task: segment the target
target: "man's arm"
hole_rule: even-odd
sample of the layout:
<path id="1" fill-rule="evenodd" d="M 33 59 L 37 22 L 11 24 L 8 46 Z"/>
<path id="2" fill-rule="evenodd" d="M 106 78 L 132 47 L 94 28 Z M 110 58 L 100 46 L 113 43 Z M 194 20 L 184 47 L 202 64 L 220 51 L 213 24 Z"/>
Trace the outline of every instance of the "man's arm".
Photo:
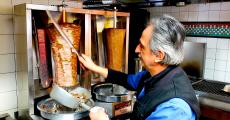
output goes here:
<path id="1" fill-rule="evenodd" d="M 113 69 L 108 69 L 108 75 L 106 81 L 106 82 L 110 82 L 112 83 L 121 85 L 127 88 L 132 90 L 136 90 L 139 83 L 141 79 L 145 74 L 146 76 L 147 71 L 137 72 L 139 73 L 133 74 L 127 74 L 117 71 L 111 70 Z"/>
<path id="2" fill-rule="evenodd" d="M 82 63 L 80 64 L 83 69 L 87 69 L 102 76 L 102 77 L 106 78 L 106 82 L 108 82 L 121 85 L 129 89 L 136 90 L 137 87 L 142 76 L 146 74 L 148 72 L 146 71 L 140 72 L 136 74 L 132 75 L 129 75 L 118 71 L 114 71 L 114 70 L 102 67 L 99 66 L 94 63 L 91 58 L 83 54 L 81 55 L 83 56 L 78 56 L 79 60 Z"/>

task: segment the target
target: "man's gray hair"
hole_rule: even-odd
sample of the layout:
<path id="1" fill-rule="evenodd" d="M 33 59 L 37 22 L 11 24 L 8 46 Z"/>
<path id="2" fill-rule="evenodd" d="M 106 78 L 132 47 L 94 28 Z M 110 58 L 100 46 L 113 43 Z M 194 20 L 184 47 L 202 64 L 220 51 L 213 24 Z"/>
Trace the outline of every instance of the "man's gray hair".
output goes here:
<path id="1" fill-rule="evenodd" d="M 163 16 L 156 18 L 151 19 L 150 24 L 151 25 L 153 25 L 153 31 L 152 38 L 150 41 L 150 48 L 152 49 L 153 53 L 155 53 L 160 50 L 164 52 L 165 54 L 165 55 L 164 59 L 160 62 L 161 64 L 174 65 L 180 64 L 183 60 L 184 56 L 183 48 L 183 44 L 185 37 L 185 30 L 183 26 L 179 21 L 172 17 L 168 15 L 163 15 Z"/>

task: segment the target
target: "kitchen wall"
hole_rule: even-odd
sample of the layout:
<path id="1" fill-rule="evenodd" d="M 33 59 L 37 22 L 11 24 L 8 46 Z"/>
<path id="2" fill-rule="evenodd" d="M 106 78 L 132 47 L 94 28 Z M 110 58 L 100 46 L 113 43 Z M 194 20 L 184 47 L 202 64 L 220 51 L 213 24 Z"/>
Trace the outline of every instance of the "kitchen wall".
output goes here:
<path id="1" fill-rule="evenodd" d="M 19 96 L 17 96 L 18 89 L 25 89 L 25 93 L 28 89 L 27 87 L 28 85 L 24 82 L 20 82 L 16 81 L 15 66 L 15 50 L 14 46 L 15 40 L 14 41 L 13 13 L 13 6 L 19 4 L 24 3 L 43 4 L 50 5 L 61 4 L 62 0 L 1 0 L 0 5 L 0 58 L 0 114 L 7 113 L 9 113 L 13 118 L 14 116 L 14 112 L 17 111 L 18 106 L 22 107 L 27 107 L 27 102 L 26 102 L 28 98 L 22 95 L 21 98 L 25 99 L 20 102 L 19 103 L 17 99 Z M 72 7 L 78 7 L 81 5 L 75 1 L 77 1 L 78 0 L 74 1 L 70 1 L 65 4 L 67 4 Z M 25 95 L 27 94 L 26 92 Z"/>
<path id="2" fill-rule="evenodd" d="M 147 8 L 150 12 L 151 16 L 156 16 L 164 14 L 168 14 L 175 17 L 176 18 L 181 21 L 192 21 L 196 22 L 203 21 L 215 21 L 217 22 L 226 21 L 230 22 L 230 2 L 218 2 L 218 3 L 196 4 L 186 5 L 188 6 L 182 7 L 157 7 Z M 186 40 L 189 41 L 196 42 L 207 43 L 206 57 L 205 64 L 204 78 L 210 80 L 221 81 L 230 83 L 230 39 L 218 38 L 195 37 L 187 37 Z"/>

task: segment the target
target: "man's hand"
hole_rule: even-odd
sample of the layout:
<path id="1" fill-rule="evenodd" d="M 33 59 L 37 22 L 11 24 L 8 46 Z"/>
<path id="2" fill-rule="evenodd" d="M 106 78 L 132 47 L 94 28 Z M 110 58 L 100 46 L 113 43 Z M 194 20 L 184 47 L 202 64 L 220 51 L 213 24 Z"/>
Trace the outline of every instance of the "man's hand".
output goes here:
<path id="1" fill-rule="evenodd" d="M 79 60 L 81 64 L 80 64 L 83 69 L 88 69 L 94 72 L 98 71 L 97 70 L 96 68 L 98 67 L 92 60 L 91 58 L 83 54 L 80 56 L 78 56 Z"/>
<path id="2" fill-rule="evenodd" d="M 105 113 L 105 109 L 101 107 L 96 106 L 90 109 L 90 115 L 89 113 L 90 119 L 91 120 L 109 120 L 109 118 L 107 114 Z"/>
<path id="3" fill-rule="evenodd" d="M 80 63 L 80 64 L 83 69 L 87 69 L 91 71 L 99 74 L 105 78 L 107 78 L 108 73 L 108 69 L 106 68 L 101 67 L 97 65 L 93 62 L 91 58 L 83 54 L 80 56 L 78 56 Z"/>

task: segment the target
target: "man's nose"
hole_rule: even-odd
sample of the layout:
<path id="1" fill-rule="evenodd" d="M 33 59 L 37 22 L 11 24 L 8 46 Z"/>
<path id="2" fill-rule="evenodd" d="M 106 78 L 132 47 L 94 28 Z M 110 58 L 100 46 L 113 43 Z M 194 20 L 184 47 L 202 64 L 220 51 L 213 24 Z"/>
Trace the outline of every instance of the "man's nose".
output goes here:
<path id="1" fill-rule="evenodd" d="M 139 46 L 138 44 L 135 50 L 135 53 L 139 53 L 140 51 Z"/>

